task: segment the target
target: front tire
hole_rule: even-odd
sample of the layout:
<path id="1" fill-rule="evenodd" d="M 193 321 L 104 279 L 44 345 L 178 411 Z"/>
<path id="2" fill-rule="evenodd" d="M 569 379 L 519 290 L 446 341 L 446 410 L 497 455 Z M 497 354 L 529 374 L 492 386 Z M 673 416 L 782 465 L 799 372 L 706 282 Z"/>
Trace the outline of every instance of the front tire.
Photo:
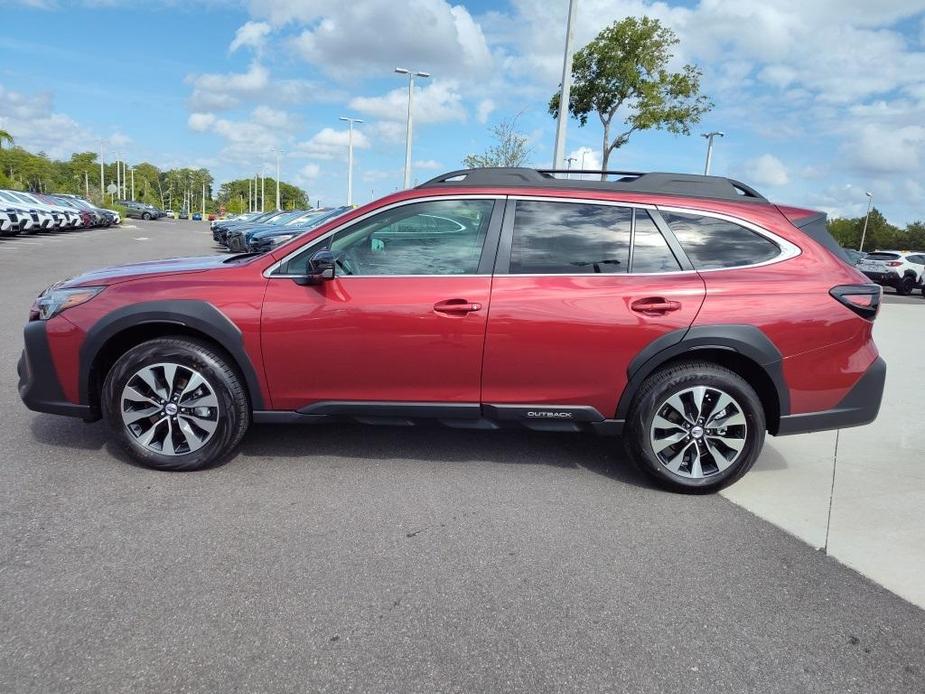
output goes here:
<path id="1" fill-rule="evenodd" d="M 764 409 L 754 389 L 736 373 L 710 362 L 683 362 L 658 370 L 643 383 L 631 409 L 625 440 L 628 455 L 637 466 L 662 486 L 674 491 L 693 493 L 711 493 L 736 481 L 751 468 L 763 448 L 766 426 Z"/>
<path id="2" fill-rule="evenodd" d="M 122 447 L 137 461 L 146 466 L 162 470 L 185 471 L 196 470 L 225 461 L 240 442 L 250 423 L 250 407 L 242 379 L 227 356 L 210 344 L 196 339 L 175 337 L 154 339 L 132 348 L 119 358 L 106 376 L 101 397 L 103 416 Z"/>

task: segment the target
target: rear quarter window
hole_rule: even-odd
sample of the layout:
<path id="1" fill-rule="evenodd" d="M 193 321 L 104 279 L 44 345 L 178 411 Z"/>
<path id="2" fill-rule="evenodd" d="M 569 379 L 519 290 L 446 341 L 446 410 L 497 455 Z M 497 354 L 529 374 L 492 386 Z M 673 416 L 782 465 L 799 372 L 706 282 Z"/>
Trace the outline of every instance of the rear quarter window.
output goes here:
<path id="1" fill-rule="evenodd" d="M 721 269 L 747 266 L 769 261 L 780 255 L 781 251 L 780 247 L 769 239 L 736 223 L 718 218 L 694 214 L 670 212 L 662 212 L 663 216 L 684 250 L 697 270 Z"/>

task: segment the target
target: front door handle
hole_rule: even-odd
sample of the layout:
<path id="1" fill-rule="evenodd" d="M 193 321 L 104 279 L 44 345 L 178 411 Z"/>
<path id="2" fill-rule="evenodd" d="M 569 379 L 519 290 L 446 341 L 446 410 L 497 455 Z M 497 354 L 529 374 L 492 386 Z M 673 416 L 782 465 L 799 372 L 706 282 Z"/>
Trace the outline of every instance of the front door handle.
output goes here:
<path id="1" fill-rule="evenodd" d="M 440 301 L 434 304 L 433 308 L 434 312 L 450 314 L 464 314 L 479 311 L 483 306 L 479 303 L 470 302 L 464 299 L 450 299 L 448 300 Z"/>
<path id="2" fill-rule="evenodd" d="M 648 297 L 634 301 L 630 305 L 631 310 L 640 313 L 648 315 L 661 315 L 678 310 L 683 306 L 679 301 L 667 300 L 661 297 Z"/>

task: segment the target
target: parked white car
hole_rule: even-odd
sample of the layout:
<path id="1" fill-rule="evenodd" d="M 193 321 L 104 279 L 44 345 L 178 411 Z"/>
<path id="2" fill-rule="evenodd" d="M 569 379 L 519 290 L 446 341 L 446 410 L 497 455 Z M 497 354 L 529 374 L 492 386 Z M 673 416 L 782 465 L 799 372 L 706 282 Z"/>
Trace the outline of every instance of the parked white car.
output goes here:
<path id="1" fill-rule="evenodd" d="M 866 255 L 858 264 L 858 269 L 870 279 L 881 286 L 894 288 L 899 295 L 907 295 L 917 288 L 922 288 L 925 283 L 925 252 L 891 251 L 875 251 Z"/>

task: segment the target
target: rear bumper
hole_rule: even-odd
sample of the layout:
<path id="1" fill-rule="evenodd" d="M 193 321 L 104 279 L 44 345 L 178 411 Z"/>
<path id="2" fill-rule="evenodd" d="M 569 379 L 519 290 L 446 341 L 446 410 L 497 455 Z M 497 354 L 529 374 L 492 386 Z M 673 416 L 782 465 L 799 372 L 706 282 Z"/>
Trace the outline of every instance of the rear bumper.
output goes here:
<path id="1" fill-rule="evenodd" d="M 24 330 L 25 347 L 17 366 L 19 380 L 18 389 L 21 399 L 30 410 L 46 413 L 77 417 L 90 421 L 98 418 L 88 405 L 80 405 L 69 402 L 65 397 L 52 362 L 45 323 L 41 321 L 35 321 L 27 324 Z"/>
<path id="2" fill-rule="evenodd" d="M 879 272 L 861 271 L 865 276 L 872 281 L 882 286 L 896 287 L 901 281 L 901 277 L 897 274 L 893 272 Z"/>
<path id="3" fill-rule="evenodd" d="M 776 435 L 789 435 L 860 426 L 871 423 L 878 415 L 882 399 L 886 373 L 886 362 L 879 356 L 865 372 L 855 385 L 835 408 L 820 412 L 781 416 Z"/>

